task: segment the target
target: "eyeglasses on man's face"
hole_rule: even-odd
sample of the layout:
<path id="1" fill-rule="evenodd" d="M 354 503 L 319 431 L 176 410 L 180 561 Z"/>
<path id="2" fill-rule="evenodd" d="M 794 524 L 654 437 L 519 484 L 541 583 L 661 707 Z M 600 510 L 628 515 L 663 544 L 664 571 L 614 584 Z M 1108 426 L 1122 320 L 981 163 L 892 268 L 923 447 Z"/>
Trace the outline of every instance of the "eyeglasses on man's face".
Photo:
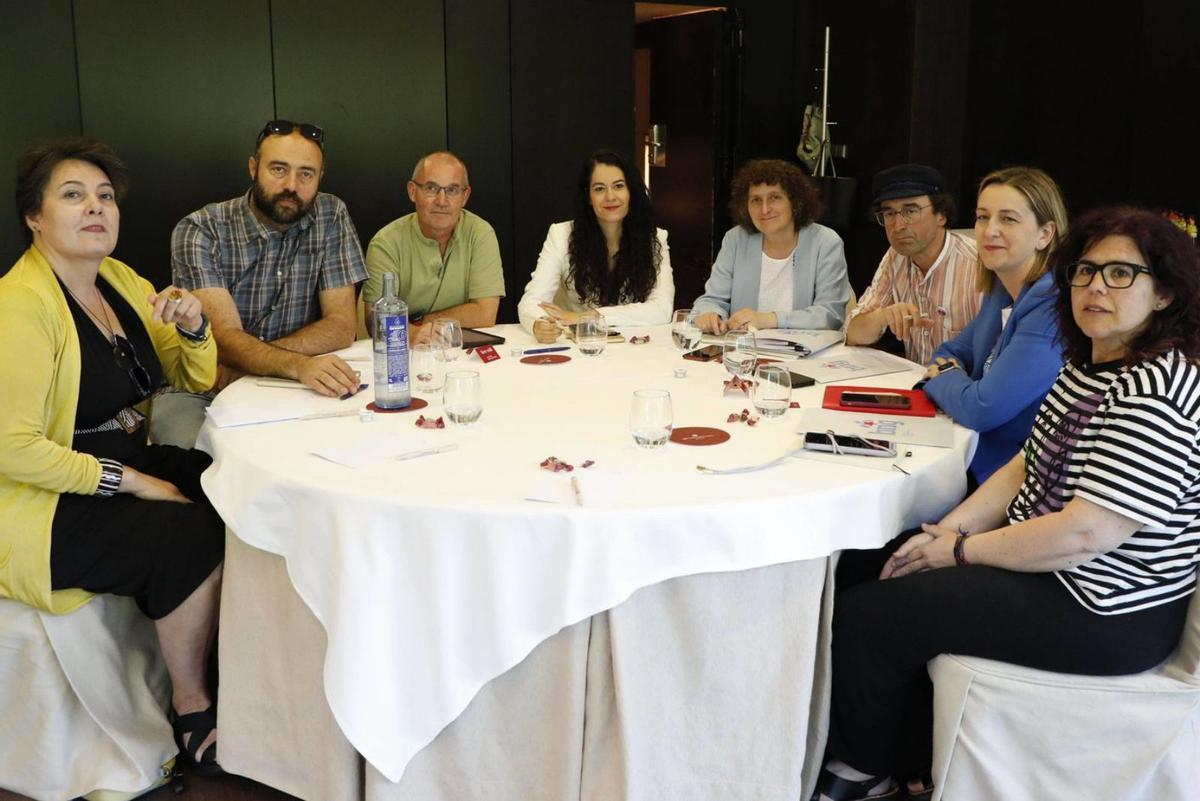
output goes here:
<path id="1" fill-rule="evenodd" d="M 430 181 L 418 184 L 413 182 L 416 187 L 426 198 L 435 198 L 439 193 L 444 192 L 447 198 L 459 198 L 464 192 L 467 187 L 457 184 L 451 184 L 446 186 Z"/>
<path id="2" fill-rule="evenodd" d="M 912 224 L 920 217 L 922 212 L 933 204 L 928 204 L 924 206 L 912 205 L 905 206 L 898 210 L 892 209 L 888 209 L 877 211 L 874 216 L 879 225 L 886 227 L 894 223 L 898 216 L 905 224 Z"/>
<path id="3" fill-rule="evenodd" d="M 1099 273 L 1105 286 L 1111 289 L 1121 289 L 1130 287 L 1139 274 L 1154 275 L 1150 269 L 1141 265 L 1117 261 L 1100 264 L 1084 260 L 1068 264 L 1065 270 L 1068 283 L 1075 287 L 1087 287 L 1091 285 L 1095 275 Z"/>
<path id="4" fill-rule="evenodd" d="M 324 137 L 324 132 L 322 128 L 308 123 L 296 123 L 286 120 L 274 120 L 267 122 L 257 138 L 256 147 L 269 135 L 277 135 L 286 136 L 291 134 L 294 130 L 298 130 L 301 135 L 315 143 L 323 149 Z"/>

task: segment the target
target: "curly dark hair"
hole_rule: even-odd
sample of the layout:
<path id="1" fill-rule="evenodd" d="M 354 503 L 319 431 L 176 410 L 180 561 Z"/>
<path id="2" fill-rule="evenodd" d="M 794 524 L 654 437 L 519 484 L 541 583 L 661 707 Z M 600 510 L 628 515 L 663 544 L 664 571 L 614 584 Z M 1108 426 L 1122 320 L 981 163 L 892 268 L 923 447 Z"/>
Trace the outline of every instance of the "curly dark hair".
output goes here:
<path id="1" fill-rule="evenodd" d="M 655 285 L 662 256 L 651 204 L 644 184 L 631 164 L 614 151 L 599 150 L 586 159 L 579 172 L 574 202 L 573 224 L 568 247 L 568 278 L 582 300 L 589 305 L 610 305 L 646 301 Z M 608 247 L 590 200 L 592 176 L 596 166 L 601 164 L 614 167 L 622 171 L 629 193 L 628 213 L 622 222 L 619 247 L 610 270 Z"/>
<path id="2" fill-rule="evenodd" d="M 128 187 L 128 172 L 124 164 L 109 146 L 96 140 L 82 137 L 70 137 L 35 145 L 20 156 L 17 162 L 17 181 L 15 195 L 16 214 L 27 245 L 32 243 L 32 233 L 26 222 L 26 217 L 36 214 L 41 210 L 45 188 L 55 168 L 64 161 L 77 160 L 90 163 L 105 173 L 112 185 L 118 204 L 122 201 Z"/>
<path id="3" fill-rule="evenodd" d="M 1052 256 L 1055 282 L 1059 290 L 1056 305 L 1066 359 L 1077 364 L 1090 364 L 1092 355 L 1092 340 L 1082 332 L 1074 320 L 1070 285 L 1067 280 L 1066 268 L 1103 239 L 1112 236 L 1125 236 L 1132 240 L 1151 272 L 1156 288 L 1171 293 L 1174 299 L 1163 309 L 1152 313 L 1148 327 L 1131 341 L 1124 362 L 1128 364 L 1142 362 L 1177 348 L 1189 360 L 1200 359 L 1200 257 L 1190 237 L 1159 215 L 1149 210 L 1128 206 L 1109 206 L 1092 210 L 1073 222 L 1071 229 Z"/>
<path id="4" fill-rule="evenodd" d="M 946 228 L 952 228 L 957 214 L 957 205 L 953 194 L 948 193 L 937 193 L 929 195 L 933 213 L 943 215 L 946 220 Z"/>
<path id="5" fill-rule="evenodd" d="M 779 185 L 791 202 L 795 229 L 799 230 L 816 220 L 821 214 L 820 192 L 809 178 L 797 165 L 783 160 L 771 159 L 756 159 L 747 162 L 738 170 L 732 181 L 729 211 L 733 220 L 746 231 L 752 233 L 757 232 L 748 213 L 748 194 L 753 185 Z"/>

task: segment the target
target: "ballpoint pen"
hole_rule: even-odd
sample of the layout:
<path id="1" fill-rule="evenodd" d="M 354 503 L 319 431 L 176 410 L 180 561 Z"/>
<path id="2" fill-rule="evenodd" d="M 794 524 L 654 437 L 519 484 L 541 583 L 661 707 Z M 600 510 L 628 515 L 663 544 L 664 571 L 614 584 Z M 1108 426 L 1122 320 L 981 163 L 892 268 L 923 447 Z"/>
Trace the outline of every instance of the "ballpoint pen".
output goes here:
<path id="1" fill-rule="evenodd" d="M 338 411 L 314 413 L 306 414 L 291 419 L 298 420 L 312 420 L 354 416 L 358 416 L 360 410 L 356 409 L 354 410 Z"/>
<path id="2" fill-rule="evenodd" d="M 400 454 L 394 457 L 396 460 L 400 461 L 452 451 L 458 448 L 458 444 L 447 444 L 447 445 L 432 447 Z"/>
<path id="3" fill-rule="evenodd" d="M 547 347 L 526 349 L 522 349 L 522 356 L 542 354 L 565 351 L 569 350 L 570 348 L 566 346 L 555 346 L 551 347 Z"/>

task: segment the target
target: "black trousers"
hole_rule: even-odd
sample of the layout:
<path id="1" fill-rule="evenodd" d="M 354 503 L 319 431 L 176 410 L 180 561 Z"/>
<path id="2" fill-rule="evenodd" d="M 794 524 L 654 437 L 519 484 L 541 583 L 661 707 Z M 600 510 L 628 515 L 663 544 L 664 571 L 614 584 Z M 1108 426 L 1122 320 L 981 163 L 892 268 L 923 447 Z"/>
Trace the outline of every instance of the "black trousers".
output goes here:
<path id="1" fill-rule="evenodd" d="M 1165 660 L 1179 643 L 1190 599 L 1185 598 L 1144 611 L 1104 616 L 1086 610 L 1052 573 L 1021 573 L 983 566 L 950 567 L 882 581 L 877 578 L 885 560 L 914 532 L 907 532 L 878 551 L 844 551 L 839 562 L 834 610 L 832 705 L 830 752 L 853 768 L 874 775 L 910 776 L 929 770 L 932 757 L 932 684 L 926 669 L 926 662 L 942 653 L 982 657 L 1045 670 L 1086 675 L 1122 675 L 1145 671 Z"/>
<path id="2" fill-rule="evenodd" d="M 109 498 L 70 494 L 60 494 L 51 529 L 51 576 L 53 589 L 80 588 L 96 593 L 108 593 L 133 597 L 142 611 L 153 620 L 166 616 L 185 600 L 223 560 L 224 524 L 201 490 L 199 478 L 212 459 L 202 452 L 166 446 L 144 446 L 125 462 L 139 470 L 175 484 L 193 504 L 143 500 L 126 493 Z"/>

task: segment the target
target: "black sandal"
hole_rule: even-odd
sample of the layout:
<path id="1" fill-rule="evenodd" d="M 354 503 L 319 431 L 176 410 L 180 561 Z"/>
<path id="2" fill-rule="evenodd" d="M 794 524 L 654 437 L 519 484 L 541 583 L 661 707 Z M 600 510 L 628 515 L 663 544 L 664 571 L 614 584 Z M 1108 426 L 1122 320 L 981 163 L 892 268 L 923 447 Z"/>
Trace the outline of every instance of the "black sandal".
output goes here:
<path id="1" fill-rule="evenodd" d="M 181 715 L 173 714 L 172 726 L 176 742 L 185 761 L 190 763 L 193 772 L 198 775 L 208 777 L 221 775 L 225 772 L 218 763 L 216 756 L 217 745 L 214 741 L 197 760 L 197 751 L 217 725 L 214 706 L 204 710 Z M 184 735 L 188 736 L 187 745 L 184 744 Z"/>
<path id="2" fill-rule="evenodd" d="M 849 780 L 838 776 L 827 769 L 822 769 L 817 786 L 810 801 L 820 801 L 822 795 L 834 801 L 874 801 L 891 798 L 897 795 L 900 790 L 900 785 L 893 782 L 893 787 L 889 790 L 873 795 L 869 794 L 870 790 L 883 781 L 885 777 L 873 777 L 860 781 Z"/>

